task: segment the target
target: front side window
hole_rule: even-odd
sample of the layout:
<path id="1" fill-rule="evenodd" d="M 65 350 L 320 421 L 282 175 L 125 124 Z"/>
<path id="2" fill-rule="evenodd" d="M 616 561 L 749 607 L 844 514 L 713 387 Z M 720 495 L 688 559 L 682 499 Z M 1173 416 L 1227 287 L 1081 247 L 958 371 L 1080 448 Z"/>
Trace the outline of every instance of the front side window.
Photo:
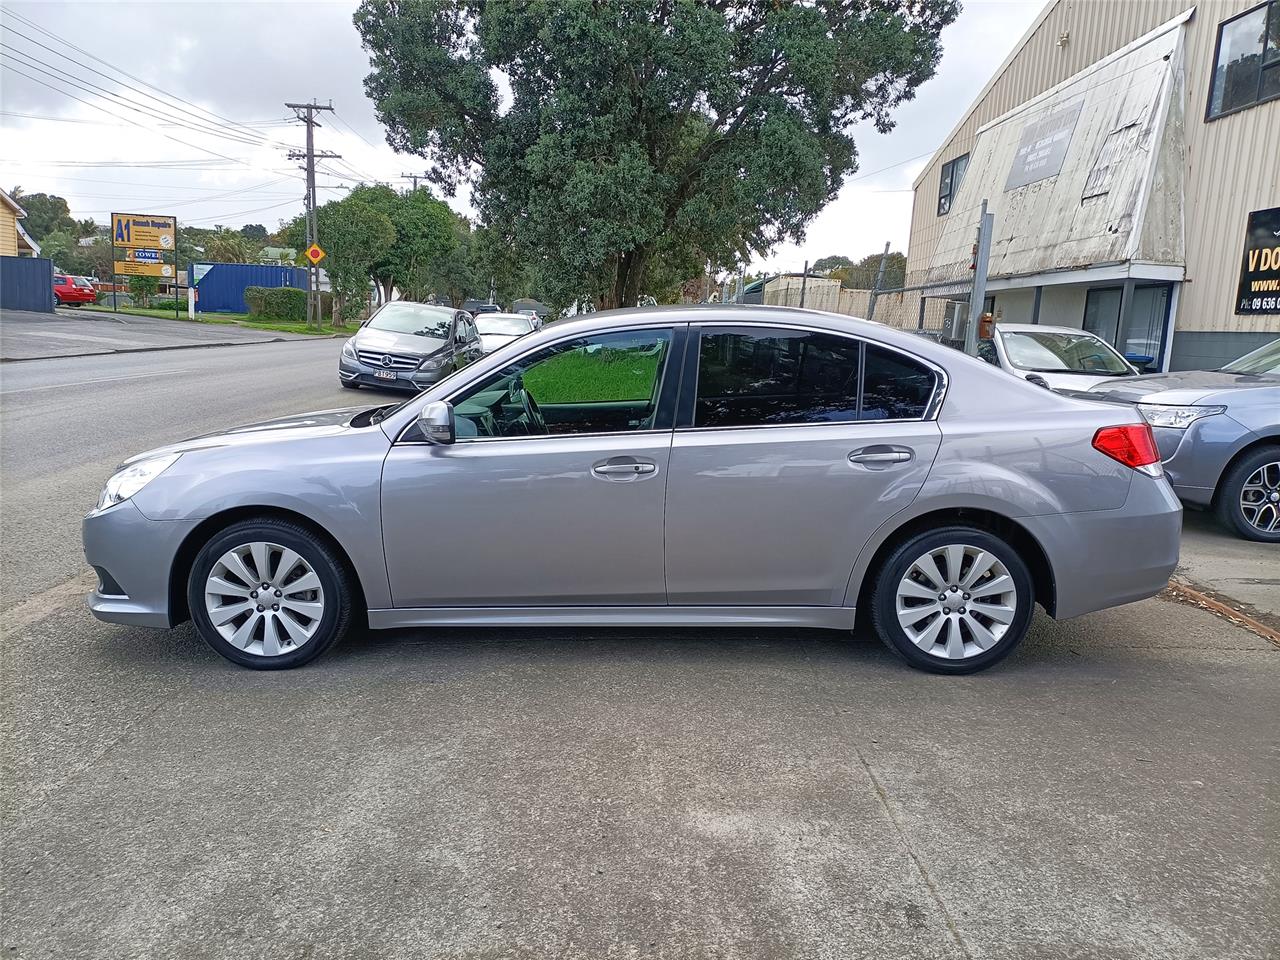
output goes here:
<path id="1" fill-rule="evenodd" d="M 1249 353 L 1225 365 L 1222 369 L 1227 372 L 1247 374 L 1262 376 L 1280 376 L 1280 338 Z"/>
<path id="2" fill-rule="evenodd" d="M 1206 116 L 1208 120 L 1280 96 L 1280 0 L 1271 0 L 1220 24 Z"/>
<path id="3" fill-rule="evenodd" d="M 740 330 L 702 332 L 693 427 L 751 426 L 857 420 L 860 343 L 856 340 L 825 334 L 797 330 Z"/>
<path id="4" fill-rule="evenodd" d="M 940 180 L 938 211 L 939 216 L 947 214 L 951 208 L 953 200 L 958 191 L 969 161 L 969 155 L 965 154 L 943 164 Z"/>
<path id="5" fill-rule="evenodd" d="M 506 366 L 453 400 L 457 437 L 515 437 L 614 432 L 654 429 L 660 388 L 667 364 L 672 332 L 668 329 L 593 334 L 557 343 Z"/>

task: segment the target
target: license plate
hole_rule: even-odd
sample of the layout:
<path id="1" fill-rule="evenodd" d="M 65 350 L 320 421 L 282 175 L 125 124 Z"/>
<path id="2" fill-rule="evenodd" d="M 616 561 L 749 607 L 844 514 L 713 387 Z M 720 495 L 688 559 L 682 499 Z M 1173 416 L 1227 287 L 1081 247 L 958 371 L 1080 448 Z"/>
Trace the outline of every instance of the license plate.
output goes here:
<path id="1" fill-rule="evenodd" d="M 395 371 L 383 370 L 378 370 L 373 373 L 375 378 L 386 380 L 397 380 L 397 374 Z"/>

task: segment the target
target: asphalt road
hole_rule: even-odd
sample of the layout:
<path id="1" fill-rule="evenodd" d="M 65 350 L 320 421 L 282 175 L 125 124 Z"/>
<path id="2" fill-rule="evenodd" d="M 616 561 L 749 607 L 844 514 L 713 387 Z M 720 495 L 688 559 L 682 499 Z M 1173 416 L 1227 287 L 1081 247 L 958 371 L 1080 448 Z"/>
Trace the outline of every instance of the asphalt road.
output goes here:
<path id="1" fill-rule="evenodd" d="M 83 609 L 77 521 L 121 457 L 168 440 L 263 417 L 378 397 L 340 392 L 333 377 L 338 343 L 325 341 L 34 362 L 3 367 L 3 584 L 2 947 L 2 957 L 578 957 L 1265 958 L 1280 941 L 1275 837 L 1280 816 L 1280 649 L 1200 610 L 1157 599 L 1059 624 L 1039 615 L 1026 645 L 993 673 L 948 679 L 910 672 L 870 638 L 795 631 L 402 631 L 358 637 L 300 672 L 254 674 L 221 661 L 186 627 L 160 633 L 97 623 Z"/>
<path id="2" fill-rule="evenodd" d="M 67 307 L 53 314 L 8 310 L 0 312 L 0 361 L 18 361 L 44 358 L 98 355 L 153 349 L 159 347 L 208 346 L 220 344 L 246 344 L 302 339 L 298 336 L 231 325 L 190 322 L 124 314 L 111 314 Z"/>

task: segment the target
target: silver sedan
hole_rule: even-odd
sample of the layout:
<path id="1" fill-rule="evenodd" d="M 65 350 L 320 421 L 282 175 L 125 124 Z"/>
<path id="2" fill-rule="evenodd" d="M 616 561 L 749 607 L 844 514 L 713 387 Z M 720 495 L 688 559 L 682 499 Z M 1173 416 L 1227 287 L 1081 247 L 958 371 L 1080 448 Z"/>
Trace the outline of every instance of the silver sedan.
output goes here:
<path id="1" fill-rule="evenodd" d="M 1164 586 L 1177 561 L 1181 508 L 1164 477 L 1150 427 L 1131 408 L 1061 397 L 943 346 L 848 317 L 776 308 L 708 307 L 601 312 L 530 333 L 399 405 L 301 415 L 167 446 L 135 457 L 112 476 L 83 526 L 85 554 L 99 577 L 89 607 L 105 621 L 167 628 L 188 618 L 221 655 L 250 668 L 293 668 L 319 655 L 357 622 L 378 628 L 454 625 L 785 626 L 851 630 L 862 616 L 908 664 L 940 673 L 966 673 L 993 665 L 1025 637 L 1036 604 L 1060 619 L 1151 596 Z"/>

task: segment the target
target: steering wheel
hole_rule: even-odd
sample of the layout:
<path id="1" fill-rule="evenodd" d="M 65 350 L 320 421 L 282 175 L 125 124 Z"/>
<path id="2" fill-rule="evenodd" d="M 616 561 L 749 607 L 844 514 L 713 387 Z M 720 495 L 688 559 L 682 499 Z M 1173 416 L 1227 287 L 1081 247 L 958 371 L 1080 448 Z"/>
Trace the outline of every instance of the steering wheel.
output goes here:
<path id="1" fill-rule="evenodd" d="M 513 380 L 511 387 L 511 398 L 513 402 L 518 400 L 522 406 L 528 433 L 534 435 L 547 434 L 546 423 L 535 400 L 525 387 L 520 376 Z"/>

